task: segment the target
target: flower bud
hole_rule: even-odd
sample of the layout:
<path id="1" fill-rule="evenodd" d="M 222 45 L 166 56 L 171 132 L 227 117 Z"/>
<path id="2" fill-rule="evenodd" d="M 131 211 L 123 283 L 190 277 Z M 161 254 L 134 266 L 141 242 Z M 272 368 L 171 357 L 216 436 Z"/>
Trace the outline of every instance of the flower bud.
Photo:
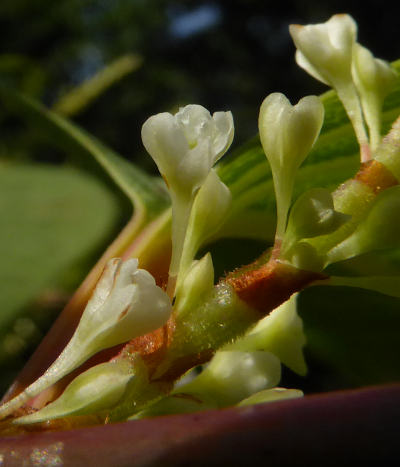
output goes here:
<path id="1" fill-rule="evenodd" d="M 300 375 L 305 375 L 307 370 L 303 355 L 303 350 L 306 340 L 303 329 L 303 323 L 297 312 L 296 299 L 297 301 L 297 294 L 293 294 L 291 298 L 277 308 L 271 313 L 260 321 L 246 334 L 233 343 L 224 347 L 227 350 L 238 350 L 245 351 L 264 350 L 270 352 L 274 355 L 285 365 Z"/>
<path id="2" fill-rule="evenodd" d="M 199 260 L 194 261 L 188 271 L 183 275 L 182 279 L 178 285 L 175 304 L 175 309 L 179 312 L 185 310 L 189 310 L 198 304 L 199 300 L 203 299 L 209 292 L 213 290 L 214 282 L 214 270 L 211 255 L 209 252 Z"/>
<path id="3" fill-rule="evenodd" d="M 263 351 L 244 352 L 242 351 L 219 351 L 215 355 L 210 363 L 202 373 L 190 383 L 180 388 L 181 392 L 195 395 L 205 393 L 212 397 L 213 400 L 217 401 L 217 405 L 221 407 L 235 404 L 255 393 L 267 388 L 275 387 L 281 378 L 281 371 L 279 359 L 270 353 Z"/>
<path id="4" fill-rule="evenodd" d="M 135 376 L 132 371 L 131 367 L 127 362 L 120 360 L 100 364 L 93 367 L 76 377 L 67 387 L 61 395 L 57 399 L 38 411 L 29 415 L 18 418 L 12 423 L 21 424 L 27 424 L 41 422 L 57 418 L 75 415 L 85 415 L 113 408 L 123 396 L 128 384 Z"/>
<path id="5" fill-rule="evenodd" d="M 400 186 L 394 186 L 383 191 L 377 195 L 370 208 L 353 233 L 338 245 L 328 252 L 327 257 L 327 264 L 340 261 L 372 251 L 385 249 L 396 248 L 400 246 L 400 224 L 398 220 L 400 217 Z"/>
<path id="6" fill-rule="evenodd" d="M 229 189 L 220 179 L 215 170 L 211 170 L 203 185 L 198 192 L 194 202 L 187 231 L 183 248 L 180 266 L 180 277 L 184 277 L 194 258 L 197 252 L 202 245 L 216 234 L 223 223 L 231 204 L 232 197 Z"/>
<path id="7" fill-rule="evenodd" d="M 282 93 L 272 93 L 263 102 L 260 110 L 259 123 L 260 138 L 264 151 L 271 166 L 277 201 L 278 220 L 277 237 L 282 238 L 285 229 L 287 214 L 291 200 L 296 172 L 308 154 L 319 134 L 324 119 L 324 107 L 317 96 L 308 96 L 300 100 L 294 107 Z"/>
<path id="8" fill-rule="evenodd" d="M 288 259 L 287 255 L 291 255 L 291 250 L 294 246 L 300 240 L 328 234 L 333 232 L 345 223 L 351 217 L 334 210 L 332 194 L 327 189 L 317 188 L 307 191 L 300 196 L 291 209 L 290 215 L 281 250 L 281 258 Z"/>

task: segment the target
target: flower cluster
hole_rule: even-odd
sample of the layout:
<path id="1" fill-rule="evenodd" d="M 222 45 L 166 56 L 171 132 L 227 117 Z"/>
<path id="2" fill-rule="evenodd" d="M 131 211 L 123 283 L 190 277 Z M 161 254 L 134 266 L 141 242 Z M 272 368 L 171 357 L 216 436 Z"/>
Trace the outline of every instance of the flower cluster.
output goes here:
<path id="1" fill-rule="evenodd" d="M 202 354 L 184 333 L 196 326 L 207 328 L 204 316 L 221 326 L 210 304 L 202 308 L 203 316 L 193 318 L 196 309 L 210 296 L 221 307 L 224 318 L 235 305 L 240 311 L 252 315 L 251 306 L 236 296 L 229 301 L 222 296 L 236 293 L 229 284 L 214 288 L 214 269 L 210 252 L 196 260 L 200 248 L 217 233 L 229 213 L 232 197 L 228 187 L 221 180 L 214 166 L 232 144 L 234 129 L 231 112 L 211 113 L 200 105 L 187 105 L 174 114 L 162 113 L 151 117 L 143 124 L 142 137 L 144 146 L 157 165 L 169 191 L 172 207 L 172 254 L 166 291 L 157 286 L 151 274 L 138 268 L 138 259 L 121 260 L 116 258 L 109 261 L 84 311 L 73 337 L 56 360 L 44 374 L 20 394 L 0 407 L 0 418 L 5 417 L 73 371 L 100 351 L 145 335 L 165 325 L 172 315 L 178 336 L 173 344 L 178 347 L 181 338 L 183 349 L 194 355 Z M 335 193 L 321 187 L 305 191 L 292 206 L 293 191 L 297 172 L 318 138 L 324 121 L 324 105 L 318 96 L 306 96 L 293 106 L 283 94 L 273 92 L 262 102 L 259 115 L 259 128 L 261 144 L 271 168 L 277 203 L 277 223 L 274 248 L 269 262 L 289 267 L 293 276 L 300 271 L 320 273 L 330 264 L 377 249 L 400 246 L 400 228 L 391 218 L 400 215 L 400 188 L 392 186 L 378 194 L 357 180 L 352 180 Z M 306 368 L 302 352 L 305 341 L 301 321 L 296 312 L 296 296 L 294 295 L 250 330 L 248 322 L 241 329 L 248 332 L 229 344 L 229 338 L 219 340 L 220 347 L 202 373 L 185 384 L 174 388 L 169 396 L 142 410 L 135 417 L 240 404 L 247 404 L 301 395 L 300 391 L 274 388 L 280 381 L 281 362 L 299 374 L 305 374 Z M 360 144 L 362 162 L 370 158 L 370 147 L 378 163 L 386 164 L 393 177 L 400 178 L 399 162 L 393 162 L 393 145 L 381 143 L 380 117 L 383 100 L 395 81 L 395 74 L 389 64 L 376 58 L 356 41 L 356 24 L 349 15 L 336 15 L 323 24 L 303 26 L 291 25 L 290 31 L 297 48 L 296 57 L 298 64 L 312 75 L 335 89 L 349 116 Z M 20 418 L 16 423 L 32 423 L 59 417 L 107 410 L 119 403 L 125 395 L 146 384 L 152 385 L 150 373 L 137 351 L 132 356 L 99 364 L 79 374 L 59 398 L 37 412 Z M 398 123 L 391 132 L 397 137 L 400 131 Z M 178 359 L 185 360 L 186 355 L 179 348 Z M 217 349 L 206 345 L 201 349 L 212 352 Z"/>

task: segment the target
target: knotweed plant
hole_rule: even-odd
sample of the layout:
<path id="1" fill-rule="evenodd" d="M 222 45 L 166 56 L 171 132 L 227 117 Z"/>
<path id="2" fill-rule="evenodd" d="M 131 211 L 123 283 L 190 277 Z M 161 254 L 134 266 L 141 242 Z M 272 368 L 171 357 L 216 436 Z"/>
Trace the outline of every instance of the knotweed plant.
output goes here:
<path id="1" fill-rule="evenodd" d="M 136 215 L 144 227 L 131 226 L 107 252 L 80 292 L 80 304 L 75 300 L 66 310 L 82 308 L 80 320 L 72 337 L 55 361 L 41 376 L 29 371 L 10 390 L 0 410 L 7 428 L 35 424 L 42 429 L 50 419 L 75 419 L 77 426 L 239 405 L 245 405 L 303 396 L 299 389 L 279 387 L 282 363 L 301 376 L 307 371 L 302 349 L 306 343 L 301 320 L 296 311 L 297 293 L 307 287 L 319 284 L 363 287 L 399 297 L 398 276 L 332 275 L 332 265 L 370 252 L 400 247 L 400 162 L 400 120 L 396 121 L 388 134 L 381 137 L 381 116 L 384 99 L 398 81 L 396 70 L 357 43 L 357 25 L 349 15 L 335 15 L 325 23 L 305 26 L 291 25 L 290 31 L 297 49 L 296 62 L 314 77 L 333 88 L 344 107 L 359 144 L 360 170 L 332 191 L 323 187 L 306 190 L 293 200 L 298 170 L 318 140 L 324 121 L 324 104 L 318 96 L 306 96 L 293 106 L 283 94 L 273 93 L 265 98 L 259 112 L 259 138 L 271 171 L 276 198 L 277 220 L 273 246 L 252 263 L 215 278 L 212 254 L 204 247 L 224 232 L 238 206 L 237 200 L 221 177 L 224 170 L 215 165 L 229 149 L 233 139 L 234 127 L 232 112 L 210 112 L 200 105 L 187 105 L 174 114 L 165 112 L 151 117 L 142 126 L 143 145 L 157 165 L 169 195 L 171 207 L 146 223 L 139 208 Z M 154 272 L 157 282 L 149 272 L 139 268 L 142 263 Z M 99 266 L 105 267 L 99 278 Z M 123 259 L 112 258 L 117 252 Z"/>

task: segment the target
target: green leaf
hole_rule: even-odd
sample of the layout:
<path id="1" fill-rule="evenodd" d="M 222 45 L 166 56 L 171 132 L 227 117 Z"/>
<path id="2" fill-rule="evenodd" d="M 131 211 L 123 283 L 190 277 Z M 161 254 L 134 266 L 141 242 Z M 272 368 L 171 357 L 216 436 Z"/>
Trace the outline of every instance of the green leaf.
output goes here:
<path id="1" fill-rule="evenodd" d="M 127 54 L 118 58 L 78 86 L 74 88 L 58 100 L 53 107 L 53 110 L 62 115 L 67 116 L 72 116 L 80 113 L 96 99 L 100 95 L 110 87 L 130 73 L 137 70 L 142 64 L 143 60 L 141 56 L 132 54 Z"/>
<path id="2" fill-rule="evenodd" d="M 85 157 L 94 158 L 117 185 L 133 203 L 136 210 L 149 220 L 153 218 L 165 209 L 169 203 L 168 198 L 157 179 L 146 174 L 132 163 L 124 159 L 92 136 L 67 119 L 51 111 L 35 100 L 21 94 L 0 82 L 0 97 L 13 111 L 23 118 L 28 118 L 37 126 L 47 131 L 48 137 L 60 148 Z"/>
<path id="3" fill-rule="evenodd" d="M 3 337 L 0 341 L 0 361 L 12 356 L 13 342 L 17 343 L 21 336 L 14 324 L 26 306 L 34 300 L 43 289 L 51 289 L 61 277 L 66 275 L 77 262 L 98 251 L 109 239 L 110 235 L 114 232 L 121 215 L 118 198 L 100 182 L 91 176 L 72 168 L 40 165 L 0 166 L 0 185 L 1 189 L 0 208 L 1 227 L 0 232 L 0 287 L 0 333 Z"/>

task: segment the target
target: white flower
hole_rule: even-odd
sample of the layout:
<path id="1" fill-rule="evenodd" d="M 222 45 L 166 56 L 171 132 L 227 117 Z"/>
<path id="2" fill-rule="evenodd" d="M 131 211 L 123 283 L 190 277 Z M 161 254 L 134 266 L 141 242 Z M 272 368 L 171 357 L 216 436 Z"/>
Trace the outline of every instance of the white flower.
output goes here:
<path id="1" fill-rule="evenodd" d="M 43 375 L 20 394 L 0 407 L 0 419 L 7 415 L 78 367 L 92 356 L 102 350 L 128 341 L 136 337 L 147 333 L 164 325 L 169 318 L 172 308 L 171 301 L 165 292 L 155 284 L 155 279 L 146 271 L 138 268 L 138 259 L 131 259 L 125 262 L 116 258 L 109 261 L 84 311 L 78 326 L 70 341 L 57 359 Z"/>
<path id="2" fill-rule="evenodd" d="M 297 49 L 296 54 L 296 60 L 298 64 L 313 76 L 321 81 L 334 87 L 338 81 L 351 81 L 352 48 L 356 40 L 357 26 L 354 20 L 349 15 L 343 14 L 339 14 L 331 17 L 327 22 L 319 24 L 313 24 L 304 26 L 298 25 L 290 25 L 289 30 Z"/>
<path id="3" fill-rule="evenodd" d="M 82 350 L 82 345 L 89 352 L 95 353 L 102 349 L 122 343 L 161 327 L 168 320 L 171 310 L 171 302 L 163 290 L 156 285 L 153 276 L 148 272 L 142 269 L 138 269 L 138 259 L 132 259 L 125 261 L 116 258 L 110 260 L 92 296 L 87 305 L 73 339 L 78 343 Z"/>
<path id="4" fill-rule="evenodd" d="M 234 132 L 232 112 L 215 112 L 212 117 L 208 110 L 199 105 L 188 105 L 175 114 L 163 113 L 150 117 L 144 124 L 142 128 L 142 138 L 144 146 L 156 163 L 163 177 L 172 191 L 191 194 L 202 185 L 213 165 L 219 160 L 229 147 L 232 141 Z"/>
<path id="5" fill-rule="evenodd" d="M 173 297 L 180 266 L 182 252 L 191 211 L 195 197 L 199 189 L 205 182 L 213 166 L 224 154 L 232 142 L 234 131 L 233 120 L 231 112 L 215 112 L 212 117 L 208 110 L 199 105 L 189 105 L 180 109 L 177 114 L 163 113 L 150 117 L 144 124 L 142 128 L 142 138 L 144 146 L 158 166 L 160 172 L 166 182 L 171 196 L 172 206 L 172 254 L 167 291 Z"/>
<path id="6" fill-rule="evenodd" d="M 360 101 L 353 81 L 352 72 L 353 48 L 356 42 L 357 26 L 351 16 L 345 14 L 333 15 L 326 23 L 302 26 L 298 25 L 290 25 L 289 30 L 297 49 L 296 58 L 297 64 L 315 78 L 334 88 L 343 104 L 354 129 L 361 151 L 361 158 L 363 162 L 370 158 L 368 136 L 365 129 Z"/>

